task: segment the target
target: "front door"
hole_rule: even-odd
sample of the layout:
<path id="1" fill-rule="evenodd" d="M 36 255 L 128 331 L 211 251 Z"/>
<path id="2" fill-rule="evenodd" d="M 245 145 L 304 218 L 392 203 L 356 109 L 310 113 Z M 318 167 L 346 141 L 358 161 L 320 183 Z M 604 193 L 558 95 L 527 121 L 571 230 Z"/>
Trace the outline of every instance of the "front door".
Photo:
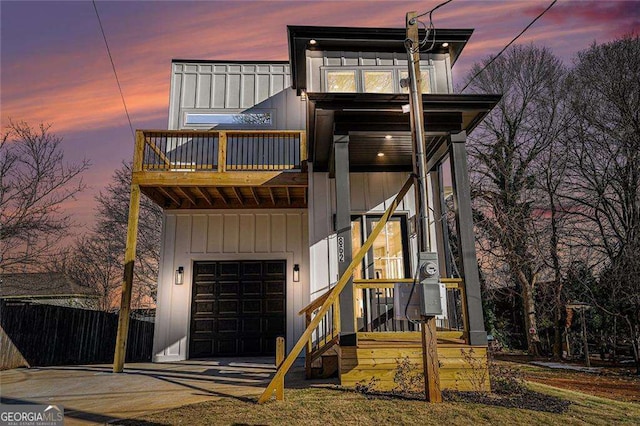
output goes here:
<path id="1" fill-rule="evenodd" d="M 285 303 L 286 291 L 286 260 L 246 261 L 215 261 L 195 262 L 194 266 L 189 351 L 190 358 L 221 356 L 253 356 L 274 354 L 276 337 L 285 335 L 286 329 Z"/>

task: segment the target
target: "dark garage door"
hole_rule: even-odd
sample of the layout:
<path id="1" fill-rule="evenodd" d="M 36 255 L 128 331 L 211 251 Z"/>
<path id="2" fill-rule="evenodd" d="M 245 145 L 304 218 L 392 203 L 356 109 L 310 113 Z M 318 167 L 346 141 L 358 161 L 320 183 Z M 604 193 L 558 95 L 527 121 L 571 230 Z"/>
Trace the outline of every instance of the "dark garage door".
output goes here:
<path id="1" fill-rule="evenodd" d="M 190 357 L 271 355 L 275 353 L 275 343 L 276 337 L 285 335 L 285 310 L 286 262 L 281 260 L 271 261 L 216 261 L 196 262 L 194 266 L 193 291 L 191 312 Z"/>

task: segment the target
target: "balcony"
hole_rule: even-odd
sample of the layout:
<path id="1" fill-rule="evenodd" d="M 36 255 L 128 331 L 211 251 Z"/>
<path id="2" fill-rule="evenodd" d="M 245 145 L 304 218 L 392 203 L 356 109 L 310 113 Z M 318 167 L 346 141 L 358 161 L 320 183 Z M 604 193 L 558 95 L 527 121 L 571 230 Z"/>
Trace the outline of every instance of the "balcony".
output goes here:
<path id="1" fill-rule="evenodd" d="M 165 209 L 204 209 L 259 208 L 303 208 L 307 206 L 306 139 L 304 131 L 245 131 L 137 130 L 133 169 L 133 183 L 140 186 L 141 191 Z"/>

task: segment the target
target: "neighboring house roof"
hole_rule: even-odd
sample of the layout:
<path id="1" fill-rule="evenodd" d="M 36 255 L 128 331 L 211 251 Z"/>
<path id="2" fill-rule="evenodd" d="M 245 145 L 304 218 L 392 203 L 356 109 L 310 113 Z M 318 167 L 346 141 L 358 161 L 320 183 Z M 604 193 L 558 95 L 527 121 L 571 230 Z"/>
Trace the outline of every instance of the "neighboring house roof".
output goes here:
<path id="1" fill-rule="evenodd" d="M 93 298 L 98 297 L 92 289 L 81 285 L 63 273 L 44 272 L 42 273 L 14 273 L 0 274 L 0 298 L 4 299 L 35 298 L 83 298 Z"/>

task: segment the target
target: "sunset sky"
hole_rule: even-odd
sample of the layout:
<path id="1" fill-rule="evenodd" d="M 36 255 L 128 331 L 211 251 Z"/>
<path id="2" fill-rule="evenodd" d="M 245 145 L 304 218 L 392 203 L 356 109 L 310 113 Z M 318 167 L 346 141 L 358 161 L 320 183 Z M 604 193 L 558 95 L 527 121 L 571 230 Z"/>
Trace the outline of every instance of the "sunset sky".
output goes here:
<path id="1" fill-rule="evenodd" d="M 1 1 L 0 5 L 1 33 L 1 116 L 3 127 L 9 119 L 51 123 L 53 132 L 63 137 L 66 158 L 74 162 L 86 157 L 93 164 L 83 178 L 90 188 L 66 207 L 81 225 L 90 227 L 95 193 L 103 187 L 120 163 L 132 157 L 133 141 L 91 1 Z M 286 25 L 403 27 L 406 11 L 427 11 L 439 1 L 229 1 L 103 1 L 97 3 L 133 123 L 134 128 L 167 128 L 170 64 L 171 59 L 287 60 Z M 640 28 L 640 1 L 560 1 L 520 39 L 519 43 L 535 42 L 549 47 L 569 65 L 575 53 L 595 42 L 604 43 Z M 434 13 L 434 26 L 450 28 L 474 28 L 475 32 L 455 67 L 454 82 L 460 83 L 474 62 L 497 52 L 548 5 L 551 1 L 489 1 L 455 0 Z"/>

